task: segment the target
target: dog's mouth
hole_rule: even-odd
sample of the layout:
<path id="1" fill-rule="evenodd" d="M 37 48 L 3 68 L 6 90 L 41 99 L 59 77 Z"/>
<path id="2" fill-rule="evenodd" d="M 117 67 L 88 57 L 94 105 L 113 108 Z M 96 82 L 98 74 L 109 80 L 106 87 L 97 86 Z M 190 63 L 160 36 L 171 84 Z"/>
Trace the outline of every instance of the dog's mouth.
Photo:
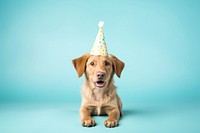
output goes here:
<path id="1" fill-rule="evenodd" d="M 102 81 L 99 81 L 95 82 L 95 84 L 96 87 L 103 88 L 106 84 L 106 82 Z"/>

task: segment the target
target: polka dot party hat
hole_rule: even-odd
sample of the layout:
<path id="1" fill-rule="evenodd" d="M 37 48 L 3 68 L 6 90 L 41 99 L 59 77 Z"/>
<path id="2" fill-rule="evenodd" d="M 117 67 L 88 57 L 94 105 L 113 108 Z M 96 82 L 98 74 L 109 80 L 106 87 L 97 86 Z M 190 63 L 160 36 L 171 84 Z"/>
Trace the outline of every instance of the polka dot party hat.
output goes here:
<path id="1" fill-rule="evenodd" d="M 96 55 L 107 56 L 108 54 L 108 53 L 107 49 L 104 35 L 102 27 L 103 27 L 104 23 L 103 21 L 100 21 L 98 25 L 99 26 L 99 30 L 94 43 L 93 46 L 93 47 L 90 53 L 92 55 Z"/>

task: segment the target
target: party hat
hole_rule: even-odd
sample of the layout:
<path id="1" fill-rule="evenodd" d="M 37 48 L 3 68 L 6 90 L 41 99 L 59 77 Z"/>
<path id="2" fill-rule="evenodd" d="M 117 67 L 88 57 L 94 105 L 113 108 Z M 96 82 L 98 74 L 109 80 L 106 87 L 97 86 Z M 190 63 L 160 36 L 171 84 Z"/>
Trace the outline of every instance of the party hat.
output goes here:
<path id="1" fill-rule="evenodd" d="M 107 49 L 104 35 L 102 27 L 103 27 L 104 23 L 103 21 L 100 21 L 98 25 L 99 26 L 99 30 L 94 43 L 93 46 L 93 47 L 90 53 L 92 55 L 96 55 L 107 56 L 108 54 L 108 53 Z"/>

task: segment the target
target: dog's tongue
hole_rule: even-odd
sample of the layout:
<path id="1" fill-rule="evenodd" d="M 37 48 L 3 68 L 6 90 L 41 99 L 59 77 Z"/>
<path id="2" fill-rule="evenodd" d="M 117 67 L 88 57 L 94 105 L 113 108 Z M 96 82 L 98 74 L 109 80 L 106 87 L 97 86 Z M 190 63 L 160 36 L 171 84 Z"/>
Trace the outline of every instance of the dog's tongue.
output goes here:
<path id="1" fill-rule="evenodd" d="M 105 86 L 105 82 L 103 81 L 97 81 L 96 84 L 97 87 L 101 87 L 100 88 Z"/>

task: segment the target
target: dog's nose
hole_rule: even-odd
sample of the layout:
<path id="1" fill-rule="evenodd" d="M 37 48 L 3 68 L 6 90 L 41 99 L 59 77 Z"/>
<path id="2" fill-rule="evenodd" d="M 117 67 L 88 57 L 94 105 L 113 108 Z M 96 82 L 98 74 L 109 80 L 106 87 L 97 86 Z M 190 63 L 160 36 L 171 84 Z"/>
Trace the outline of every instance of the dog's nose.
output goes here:
<path id="1" fill-rule="evenodd" d="M 101 79 L 105 77 L 105 73 L 101 72 L 97 72 L 97 78 Z"/>

